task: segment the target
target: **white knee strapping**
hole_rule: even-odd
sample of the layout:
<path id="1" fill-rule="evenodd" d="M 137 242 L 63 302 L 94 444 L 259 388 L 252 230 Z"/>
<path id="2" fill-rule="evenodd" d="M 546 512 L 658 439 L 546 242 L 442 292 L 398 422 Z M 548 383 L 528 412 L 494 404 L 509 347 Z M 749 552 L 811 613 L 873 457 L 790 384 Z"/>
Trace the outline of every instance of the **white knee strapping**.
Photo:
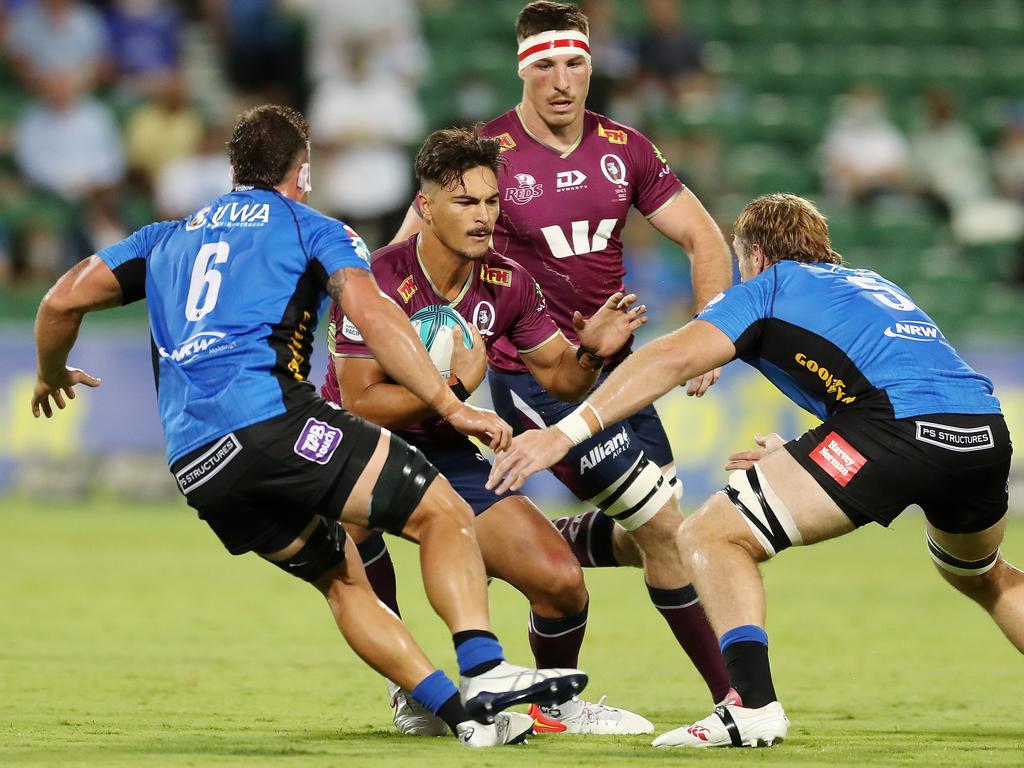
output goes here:
<path id="1" fill-rule="evenodd" d="M 970 561 L 960 559 L 950 554 L 937 543 L 928 532 L 926 532 L 927 548 L 932 559 L 939 568 L 955 575 L 964 576 L 977 576 L 985 574 L 994 567 L 999 559 L 1000 552 L 999 548 L 981 559 Z"/>
<path id="2" fill-rule="evenodd" d="M 681 502 L 683 494 L 683 484 L 681 479 L 677 475 L 674 463 L 661 467 L 661 471 L 666 481 L 670 483 L 674 495 L 677 503 Z"/>
<path id="3" fill-rule="evenodd" d="M 659 468 L 641 455 L 634 464 L 607 489 L 589 500 L 626 530 L 635 530 L 647 522 L 672 498 L 673 488 L 663 475 Z"/>
<path id="4" fill-rule="evenodd" d="M 739 510 L 755 537 L 770 558 L 787 547 L 802 545 L 802 538 L 789 510 L 770 486 L 759 467 L 755 464 L 751 469 L 734 471 L 723 491 Z"/>

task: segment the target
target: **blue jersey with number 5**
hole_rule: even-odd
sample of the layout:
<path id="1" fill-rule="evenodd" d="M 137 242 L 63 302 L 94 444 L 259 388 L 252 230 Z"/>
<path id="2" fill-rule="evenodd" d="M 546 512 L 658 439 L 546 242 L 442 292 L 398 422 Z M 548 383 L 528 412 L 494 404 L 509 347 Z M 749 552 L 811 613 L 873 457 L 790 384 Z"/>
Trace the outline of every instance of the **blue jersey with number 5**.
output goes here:
<path id="1" fill-rule="evenodd" d="M 959 356 L 934 323 L 901 288 L 873 272 L 825 264 L 804 264 L 788 260 L 779 262 L 748 282 L 734 286 L 713 301 L 697 316 L 721 329 L 736 346 L 737 357 L 756 367 L 794 402 L 823 419 L 840 409 L 857 409 L 897 419 L 932 413 L 995 414 L 1001 411 L 990 380 L 971 369 Z"/>
<path id="2" fill-rule="evenodd" d="M 324 305 L 328 276 L 347 266 L 368 269 L 368 249 L 349 227 L 271 190 L 242 188 L 225 195 L 185 220 L 152 224 L 98 254 L 119 279 L 125 303 L 145 298 L 148 304 L 160 414 L 166 439 L 169 462 L 229 432 L 274 417 L 294 405 L 317 395 L 307 380 L 314 328 Z"/>

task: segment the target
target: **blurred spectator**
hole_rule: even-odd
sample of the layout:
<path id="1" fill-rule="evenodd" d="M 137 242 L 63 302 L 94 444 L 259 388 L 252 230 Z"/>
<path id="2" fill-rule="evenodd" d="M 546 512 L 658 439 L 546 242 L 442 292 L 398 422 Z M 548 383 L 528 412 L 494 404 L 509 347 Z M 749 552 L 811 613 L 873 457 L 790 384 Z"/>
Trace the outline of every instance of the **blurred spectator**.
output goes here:
<path id="1" fill-rule="evenodd" d="M 165 0 L 114 0 L 107 17 L 112 42 L 114 65 L 118 89 L 132 99 L 153 94 L 162 89 L 167 78 L 176 76 L 181 64 L 182 19 L 178 11 Z"/>
<path id="2" fill-rule="evenodd" d="M 361 70 L 374 76 L 383 75 L 404 79 L 411 86 L 418 85 L 430 59 L 419 29 L 419 15 L 414 0 L 287 0 L 290 6 L 305 15 L 308 27 L 307 74 L 314 86 L 330 80 L 351 80 L 355 78 L 351 68 L 350 46 L 359 46 L 365 53 L 359 64 Z"/>
<path id="3" fill-rule="evenodd" d="M 189 104 L 181 73 L 172 73 L 152 83 L 154 97 L 137 107 L 129 116 L 125 127 L 126 149 L 129 167 L 142 173 L 150 187 L 166 164 L 180 157 L 195 153 L 203 137 L 204 125 L 202 116 Z"/>
<path id="4" fill-rule="evenodd" d="M 638 72 L 636 42 L 624 34 L 616 19 L 616 6 L 613 0 L 585 0 L 581 6 L 589 21 L 589 38 L 593 61 L 593 71 L 587 103 L 588 108 L 606 115 L 617 85 L 632 83 Z"/>
<path id="5" fill-rule="evenodd" d="M 889 118 L 883 96 L 875 87 L 861 83 L 839 100 L 837 111 L 825 134 L 822 150 L 824 185 L 827 191 L 843 199 L 867 203 L 878 197 L 904 194 L 908 191 L 909 147 L 906 137 Z"/>
<path id="6" fill-rule="evenodd" d="M 304 99 L 304 85 L 302 73 L 301 48 L 296 29 L 279 0 L 200 0 L 205 14 L 213 26 L 224 56 L 226 72 L 233 87 L 242 94 L 256 96 L 258 100 L 299 105 Z"/>
<path id="7" fill-rule="evenodd" d="M 229 190 L 231 186 L 231 173 L 225 147 L 230 128 L 224 126 L 208 125 L 194 151 L 171 160 L 161 167 L 155 182 L 155 200 L 158 214 L 165 219 L 182 218 L 191 214 Z"/>
<path id="8" fill-rule="evenodd" d="M 423 136 L 424 118 L 414 89 L 398 74 L 369 68 L 373 48 L 351 40 L 346 47 L 349 78 L 335 78 L 320 83 L 313 93 L 308 114 L 314 147 L 313 158 L 314 193 L 317 204 L 355 226 L 368 242 L 384 244 L 397 227 L 413 193 L 409 147 Z"/>
<path id="9" fill-rule="evenodd" d="M 657 86 L 670 101 L 677 101 L 692 87 L 692 78 L 705 70 L 703 59 L 703 40 L 685 24 L 685 4 L 680 0 L 645 0 L 647 20 L 645 28 L 639 39 L 638 50 L 640 67 L 646 81 Z"/>
<path id="10" fill-rule="evenodd" d="M 1008 198 L 1024 205 L 1024 102 L 1020 102 L 1011 112 L 1006 124 L 1000 133 L 992 157 L 993 173 L 999 192 Z"/>
<path id="11" fill-rule="evenodd" d="M 109 38 L 102 16 L 94 8 L 77 0 L 37 0 L 22 4 L 11 12 L 5 41 L 15 71 L 27 87 L 34 87 L 52 75 L 73 72 L 87 90 L 110 79 L 111 69 Z"/>
<path id="12" fill-rule="evenodd" d="M 28 106 L 17 121 L 13 142 L 14 158 L 20 170 L 31 183 L 71 200 L 79 199 L 91 194 L 96 188 L 114 185 L 122 179 L 124 164 L 120 133 L 110 110 L 93 97 L 80 92 L 80 80 L 74 72 L 52 71 L 41 85 L 38 100 Z"/>
<path id="13" fill-rule="evenodd" d="M 958 119 L 952 94 L 944 89 L 932 89 L 925 94 L 926 113 L 923 125 L 911 134 L 911 150 L 915 180 L 921 193 L 951 224 L 953 236 L 960 243 L 975 244 L 1017 241 L 1024 233 L 1024 215 L 1019 204 L 995 196 L 989 173 L 988 156 L 970 127 Z"/>
<path id="14" fill-rule="evenodd" d="M 958 119 L 952 93 L 943 89 L 931 89 L 924 94 L 925 113 L 921 124 L 910 135 L 911 166 L 914 180 L 924 197 L 935 206 L 944 219 L 949 220 L 956 209 L 990 195 L 991 187 L 988 176 L 987 159 L 983 148 L 971 128 Z"/>

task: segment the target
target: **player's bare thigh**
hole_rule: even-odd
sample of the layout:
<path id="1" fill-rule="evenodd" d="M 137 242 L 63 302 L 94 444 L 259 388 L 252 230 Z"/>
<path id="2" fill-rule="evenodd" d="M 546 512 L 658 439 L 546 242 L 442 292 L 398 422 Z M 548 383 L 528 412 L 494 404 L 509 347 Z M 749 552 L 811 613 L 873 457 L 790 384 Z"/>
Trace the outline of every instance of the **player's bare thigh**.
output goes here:
<path id="1" fill-rule="evenodd" d="M 542 602 L 561 612 L 578 612 L 585 605 L 587 597 L 582 570 L 570 547 L 548 518 L 526 496 L 507 496 L 476 517 L 477 538 L 485 566 L 489 574 L 511 584 L 533 602 Z"/>
<path id="2" fill-rule="evenodd" d="M 757 463 L 765 482 L 786 508 L 777 512 L 788 515 L 799 534 L 799 544 L 812 544 L 842 535 L 853 530 L 855 526 L 808 472 L 785 450 L 780 449 L 769 454 Z M 698 511 L 684 522 L 680 535 L 681 544 L 692 543 L 696 540 L 724 539 L 742 546 L 757 560 L 767 559 L 769 555 L 753 532 L 752 527 L 725 493 L 716 493 L 706 501 Z"/>

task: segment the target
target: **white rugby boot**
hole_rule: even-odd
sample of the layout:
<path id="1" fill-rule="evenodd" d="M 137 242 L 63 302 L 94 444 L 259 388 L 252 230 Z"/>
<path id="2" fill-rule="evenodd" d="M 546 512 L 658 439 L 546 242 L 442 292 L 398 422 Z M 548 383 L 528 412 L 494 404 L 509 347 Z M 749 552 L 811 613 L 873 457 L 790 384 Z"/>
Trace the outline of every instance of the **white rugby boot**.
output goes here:
<path id="1" fill-rule="evenodd" d="M 481 748 L 526 743 L 527 737 L 533 733 L 533 719 L 526 714 L 515 712 L 503 712 L 495 715 L 493 724 L 484 724 L 471 720 L 456 725 L 457 736 L 463 745 L 472 748 Z"/>
<path id="2" fill-rule="evenodd" d="M 385 678 L 390 698 L 390 704 L 394 712 L 393 719 L 395 726 L 399 733 L 406 735 L 430 737 L 436 737 L 448 735 L 450 731 L 444 721 L 431 712 L 414 699 L 410 693 L 404 690 L 390 680 Z"/>
<path id="3" fill-rule="evenodd" d="M 686 747 L 697 748 L 720 747 L 754 747 L 771 746 L 784 740 L 788 732 L 789 722 L 781 705 L 777 700 L 762 707 L 755 709 L 733 705 L 717 706 L 713 713 L 689 726 L 684 726 L 665 733 L 654 740 L 651 746 L 660 747 Z"/>
<path id="4" fill-rule="evenodd" d="M 530 716 L 534 718 L 534 732 L 539 733 L 553 733 L 613 735 L 647 734 L 655 732 L 653 724 L 642 716 L 624 709 L 605 705 L 606 696 L 602 696 L 596 704 L 575 697 L 560 705 L 532 705 L 529 711 Z"/>
<path id="5" fill-rule="evenodd" d="M 498 712 L 518 704 L 561 704 L 583 690 L 588 682 L 587 674 L 577 669 L 565 668 L 534 669 L 519 666 L 503 661 L 494 668 L 477 676 L 460 678 L 461 698 L 468 714 L 478 722 L 491 723 Z"/>

